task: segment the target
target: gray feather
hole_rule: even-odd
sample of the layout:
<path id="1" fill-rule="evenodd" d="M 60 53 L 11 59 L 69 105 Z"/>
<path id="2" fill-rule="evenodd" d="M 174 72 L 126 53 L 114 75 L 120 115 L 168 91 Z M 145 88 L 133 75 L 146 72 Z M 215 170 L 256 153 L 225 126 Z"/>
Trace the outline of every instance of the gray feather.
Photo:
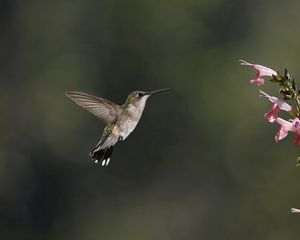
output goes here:
<path id="1" fill-rule="evenodd" d="M 75 92 L 69 91 L 71 92 L 66 92 L 65 94 L 78 105 L 96 116 L 107 124 L 109 123 L 113 123 L 117 121 L 118 111 L 121 111 L 121 107 L 118 105 L 108 100 L 101 98 L 88 94 L 81 92 Z"/>

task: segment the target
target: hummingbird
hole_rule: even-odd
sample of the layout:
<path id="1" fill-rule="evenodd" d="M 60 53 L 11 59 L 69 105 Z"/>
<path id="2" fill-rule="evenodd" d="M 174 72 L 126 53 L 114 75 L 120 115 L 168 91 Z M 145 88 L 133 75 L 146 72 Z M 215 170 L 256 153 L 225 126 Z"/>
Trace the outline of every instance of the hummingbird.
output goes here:
<path id="1" fill-rule="evenodd" d="M 170 90 L 170 88 L 166 88 L 148 92 L 142 91 L 134 91 L 129 94 L 124 104 L 120 105 L 106 99 L 94 96 L 83 92 L 71 91 L 65 92 L 66 96 L 73 100 L 77 104 L 97 117 L 106 124 L 101 138 L 99 142 L 89 154 L 92 160 L 96 163 L 102 161 L 102 166 L 106 166 L 109 164 L 112 154 L 114 145 L 119 142 L 124 141 L 135 128 L 139 121 L 144 110 L 147 99 L 151 96 L 158 93 Z"/>

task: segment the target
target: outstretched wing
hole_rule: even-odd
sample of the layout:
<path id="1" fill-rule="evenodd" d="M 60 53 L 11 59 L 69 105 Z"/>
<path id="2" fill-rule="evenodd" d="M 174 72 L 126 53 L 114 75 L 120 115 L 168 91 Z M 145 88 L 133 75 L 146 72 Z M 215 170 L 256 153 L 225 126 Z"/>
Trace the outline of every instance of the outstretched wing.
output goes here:
<path id="1" fill-rule="evenodd" d="M 91 95 L 81 92 L 75 92 L 71 91 L 65 93 L 66 95 L 67 96 L 77 104 L 86 110 L 90 112 L 103 121 L 107 124 L 110 123 L 114 123 L 117 119 L 117 112 L 121 110 L 120 106 L 108 100 L 104 99 Z"/>

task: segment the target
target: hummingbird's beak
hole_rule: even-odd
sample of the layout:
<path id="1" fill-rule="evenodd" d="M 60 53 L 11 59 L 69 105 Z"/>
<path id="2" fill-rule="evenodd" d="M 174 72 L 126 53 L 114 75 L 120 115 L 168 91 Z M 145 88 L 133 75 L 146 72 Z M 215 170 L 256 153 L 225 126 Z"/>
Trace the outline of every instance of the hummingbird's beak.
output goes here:
<path id="1" fill-rule="evenodd" d="M 152 91 L 150 92 L 146 92 L 145 96 L 146 95 L 150 95 L 149 96 L 162 92 L 167 91 L 172 89 L 170 88 L 164 88 L 166 89 L 161 89 Z"/>

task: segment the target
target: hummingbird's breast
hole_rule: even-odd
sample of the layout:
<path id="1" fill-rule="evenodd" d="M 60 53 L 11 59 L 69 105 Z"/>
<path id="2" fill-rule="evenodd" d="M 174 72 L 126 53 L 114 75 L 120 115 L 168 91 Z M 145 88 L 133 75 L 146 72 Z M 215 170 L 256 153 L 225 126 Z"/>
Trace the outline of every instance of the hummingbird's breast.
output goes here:
<path id="1" fill-rule="evenodd" d="M 119 128 L 120 136 L 122 136 L 124 141 L 127 138 L 130 133 L 134 130 L 138 123 L 140 119 L 144 109 L 144 107 L 140 108 L 133 107 L 129 107 L 127 110 L 119 120 L 117 124 Z"/>
<path id="2" fill-rule="evenodd" d="M 139 122 L 132 119 L 128 118 L 126 119 L 124 119 L 119 125 L 119 132 L 121 137 L 122 135 L 123 139 L 124 141 L 133 130 L 134 130 L 138 123 Z"/>

